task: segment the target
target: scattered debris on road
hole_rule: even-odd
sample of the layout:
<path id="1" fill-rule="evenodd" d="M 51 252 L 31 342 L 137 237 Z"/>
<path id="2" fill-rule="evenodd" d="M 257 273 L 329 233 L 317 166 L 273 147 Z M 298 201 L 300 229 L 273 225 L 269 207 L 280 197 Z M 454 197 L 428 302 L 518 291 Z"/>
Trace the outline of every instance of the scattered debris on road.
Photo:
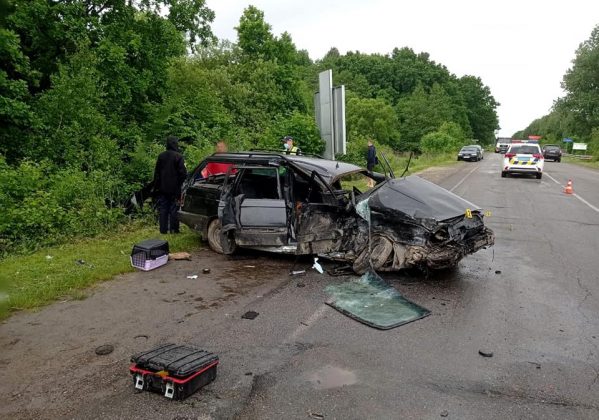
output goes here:
<path id="1" fill-rule="evenodd" d="M 324 419 L 324 415 L 320 413 L 312 412 L 308 412 L 308 413 L 311 418 L 320 419 Z"/>
<path id="2" fill-rule="evenodd" d="M 447 410 L 443 410 L 440 414 L 441 417 L 447 417 L 449 413 L 448 412 Z"/>
<path id="3" fill-rule="evenodd" d="M 210 268 L 205 268 L 202 270 L 203 274 L 209 274 L 211 272 Z"/>
<path id="4" fill-rule="evenodd" d="M 107 355 L 113 352 L 114 350 L 114 346 L 109 344 L 105 344 L 100 346 L 95 349 L 95 353 L 98 355 Z"/>
<path id="5" fill-rule="evenodd" d="M 318 261 L 318 257 L 315 257 L 314 259 L 314 263 L 312 267 L 314 269 L 321 274 L 325 273 L 322 267 Z"/>
<path id="6" fill-rule="evenodd" d="M 198 275 L 194 274 L 195 275 L 189 275 L 185 277 L 188 279 L 197 279 L 198 277 Z"/>
<path id="7" fill-rule="evenodd" d="M 480 349 L 479 352 L 480 355 L 488 358 L 493 357 L 493 352 L 485 349 Z"/>
<path id="8" fill-rule="evenodd" d="M 496 269 L 495 274 L 500 274 L 503 272 L 501 270 L 497 270 Z"/>
<path id="9" fill-rule="evenodd" d="M 292 270 L 291 272 L 290 270 L 290 275 L 293 276 L 297 276 L 304 275 L 306 274 L 306 270 Z"/>
<path id="10" fill-rule="evenodd" d="M 241 316 L 241 318 L 251 320 L 255 319 L 259 314 L 258 312 L 252 311 L 248 311 Z"/>
<path id="11" fill-rule="evenodd" d="M 170 252 L 168 260 L 186 260 L 191 261 L 191 254 L 187 252 L 177 252 L 173 253 L 171 253 Z"/>

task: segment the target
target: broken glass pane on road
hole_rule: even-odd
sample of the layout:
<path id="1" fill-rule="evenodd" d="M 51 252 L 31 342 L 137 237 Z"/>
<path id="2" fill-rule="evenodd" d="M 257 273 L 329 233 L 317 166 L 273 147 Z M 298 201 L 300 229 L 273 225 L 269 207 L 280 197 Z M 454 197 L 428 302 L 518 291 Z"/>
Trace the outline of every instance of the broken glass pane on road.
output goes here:
<path id="1" fill-rule="evenodd" d="M 393 328 L 420 319 L 429 315 L 431 311 L 408 300 L 373 271 L 369 271 L 360 277 L 341 284 L 327 286 L 325 290 L 332 298 L 327 304 L 348 316 L 356 320 L 372 327 L 384 330 Z"/>

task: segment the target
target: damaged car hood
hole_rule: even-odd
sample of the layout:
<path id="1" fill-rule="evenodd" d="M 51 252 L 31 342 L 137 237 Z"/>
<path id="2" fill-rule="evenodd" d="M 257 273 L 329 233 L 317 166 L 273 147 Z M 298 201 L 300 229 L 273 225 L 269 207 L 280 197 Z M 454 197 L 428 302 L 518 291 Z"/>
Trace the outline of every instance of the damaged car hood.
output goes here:
<path id="1" fill-rule="evenodd" d="M 417 221 L 432 229 L 438 222 L 464 215 L 467 209 L 474 211 L 481 210 L 478 206 L 435 184 L 417 176 L 409 176 L 404 178 L 388 180 L 376 188 L 360 196 L 357 201 L 368 200 L 368 204 L 371 210 L 378 213 L 387 214 L 392 213 L 397 216 L 410 218 Z"/>

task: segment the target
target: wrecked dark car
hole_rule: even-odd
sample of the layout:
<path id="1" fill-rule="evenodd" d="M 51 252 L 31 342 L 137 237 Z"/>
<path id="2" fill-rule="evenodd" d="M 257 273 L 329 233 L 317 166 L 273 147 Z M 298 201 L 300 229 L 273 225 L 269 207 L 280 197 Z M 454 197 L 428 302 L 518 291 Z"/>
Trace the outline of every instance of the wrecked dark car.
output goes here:
<path id="1" fill-rule="evenodd" d="M 185 183 L 183 204 L 179 214 L 181 221 L 201 234 L 215 252 L 230 254 L 238 247 L 301 255 L 317 255 L 349 263 L 358 274 L 370 268 L 381 271 L 394 271 L 404 268 L 441 269 L 455 266 L 465 256 L 494 244 L 494 233 L 484 225 L 482 210 L 475 205 L 440 187 L 417 176 L 395 178 L 390 170 L 389 174 L 371 173 L 356 165 L 309 156 L 289 155 L 267 152 L 219 153 L 210 156 L 193 170 Z M 368 188 L 369 181 L 374 180 L 374 187 Z"/>

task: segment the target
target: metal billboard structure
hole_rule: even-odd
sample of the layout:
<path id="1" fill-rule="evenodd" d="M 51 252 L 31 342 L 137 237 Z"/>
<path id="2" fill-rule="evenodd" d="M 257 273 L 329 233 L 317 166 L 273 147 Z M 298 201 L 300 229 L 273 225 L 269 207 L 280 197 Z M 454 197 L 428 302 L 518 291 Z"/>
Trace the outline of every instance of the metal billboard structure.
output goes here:
<path id="1" fill-rule="evenodd" d="M 321 138 L 325 141 L 325 158 L 334 160 L 336 155 L 342 155 L 346 154 L 346 137 L 345 114 L 345 90 L 344 86 L 332 87 L 332 70 L 327 70 L 319 73 L 319 90 L 314 97 L 316 123 L 319 129 Z"/>

